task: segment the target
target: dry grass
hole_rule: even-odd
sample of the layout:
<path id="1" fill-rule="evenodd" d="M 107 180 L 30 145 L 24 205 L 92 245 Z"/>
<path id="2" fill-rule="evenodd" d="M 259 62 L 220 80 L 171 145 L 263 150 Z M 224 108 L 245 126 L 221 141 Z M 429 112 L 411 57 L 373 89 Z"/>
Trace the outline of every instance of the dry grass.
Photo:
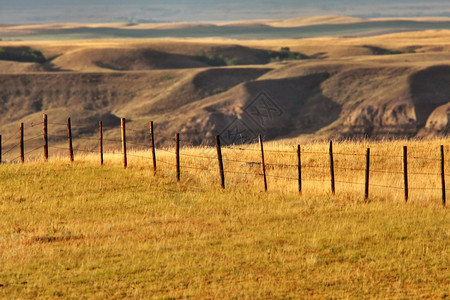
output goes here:
<path id="1" fill-rule="evenodd" d="M 226 190 L 219 189 L 217 162 L 186 155 L 198 155 L 215 158 L 215 149 L 182 148 L 182 181 L 176 184 L 173 166 L 162 162 L 175 162 L 170 149 L 158 151 L 158 175 L 153 177 L 149 152 L 137 152 L 129 156 L 129 166 L 125 171 L 120 164 L 120 155 L 108 154 L 105 158 L 105 165 L 100 168 L 97 156 L 77 154 L 75 164 L 68 164 L 65 157 L 52 157 L 49 163 L 35 162 L 24 165 L 1 165 L 0 208 L 3 216 L 0 220 L 0 295 L 4 298 L 188 298 L 430 298 L 446 298 L 450 287 L 448 209 L 443 209 L 437 195 L 415 193 L 411 195 L 411 201 L 405 205 L 400 197 L 385 190 L 373 191 L 368 203 L 362 202 L 362 190 L 338 183 L 336 196 L 329 194 L 329 182 L 325 174 L 324 183 L 305 186 L 303 196 L 298 195 L 295 184 L 269 177 L 269 191 L 264 194 L 261 178 L 256 175 L 226 174 Z M 437 172 L 438 146 L 448 141 L 438 140 L 430 142 L 408 142 L 411 156 L 430 158 L 425 160 L 411 159 L 411 171 Z M 335 147 L 337 153 L 360 154 L 369 145 L 373 154 L 400 156 L 403 142 L 338 143 Z M 258 151 L 233 149 L 224 149 L 225 170 L 258 174 L 261 169 L 231 160 L 259 161 Z M 267 143 L 267 163 L 291 164 L 295 158 L 293 147 Z M 302 147 L 304 164 L 328 165 L 327 151 L 327 144 L 315 144 Z M 395 158 L 373 161 L 373 168 L 398 170 L 402 165 Z M 358 156 L 336 154 L 336 166 L 360 165 Z M 376 180 L 387 185 L 401 184 L 401 179 L 394 175 L 381 174 Z M 434 177 L 421 176 L 412 187 L 434 184 Z M 349 178 L 362 179 L 355 172 L 342 170 L 337 179 Z M 207 168 L 211 171 L 189 170 L 188 166 Z M 272 167 L 267 174 L 276 174 Z M 257 146 L 246 147 L 257 150 Z"/>
<path id="2" fill-rule="evenodd" d="M 189 136 L 190 142 L 197 144 L 221 132 L 237 117 L 246 118 L 243 109 L 264 90 L 285 112 L 282 117 L 265 124 L 266 131 L 277 132 L 268 138 L 283 137 L 312 139 L 369 134 L 373 136 L 390 135 L 382 130 L 386 127 L 393 128 L 391 133 L 402 136 L 431 136 L 445 133 L 445 119 L 439 117 L 448 101 L 447 93 L 450 55 L 447 49 L 449 38 L 447 30 L 384 36 L 385 40 L 375 38 L 359 39 L 327 39 L 284 41 L 246 41 L 241 45 L 279 50 L 280 45 L 292 46 L 292 50 L 319 56 L 314 59 L 235 67 L 172 69 L 174 56 L 178 64 L 188 67 L 199 50 L 223 49 L 250 54 L 257 50 L 230 46 L 231 41 L 207 40 L 184 41 L 170 40 L 126 40 L 28 43 L 16 41 L 15 45 L 25 45 L 42 50 L 47 55 L 62 54 L 46 66 L 68 72 L 27 72 L 42 67 L 37 64 L 3 63 L 6 74 L 0 74 L 2 85 L 1 93 L 5 103 L 1 108 L 0 132 L 5 140 L 4 147 L 9 149 L 18 139 L 8 139 L 16 132 L 19 122 L 40 122 L 42 113 L 48 114 L 54 122 L 63 123 L 68 116 L 82 126 L 89 127 L 89 138 L 96 138 L 98 121 L 110 121 L 111 125 L 119 125 L 119 118 L 124 117 L 138 125 L 152 120 L 159 126 L 158 131 L 167 136 L 180 132 Z M 391 55 L 371 55 L 371 46 L 401 51 L 414 46 L 418 53 Z M 9 42 L 0 42 L 0 47 L 14 44 Z M 433 123 L 444 124 L 441 128 L 434 128 Z M 339 53 L 339 58 L 333 58 L 332 51 Z M 142 125 L 140 135 L 148 132 Z M 26 127 L 26 137 L 32 136 Z"/>
<path id="3" fill-rule="evenodd" d="M 27 156 L 27 165 L 0 165 L 0 298 L 250 298 L 448 298 L 450 288 L 448 210 L 441 206 L 439 146 L 449 140 L 380 142 L 343 142 L 335 145 L 336 195 L 330 194 L 328 144 L 302 144 L 303 194 L 298 194 L 295 137 L 288 144 L 266 143 L 268 193 L 264 193 L 258 146 L 245 146 L 246 150 L 224 148 L 226 190 L 220 190 L 215 148 L 182 148 L 181 182 L 176 184 L 173 149 L 158 150 L 158 174 L 153 176 L 149 151 L 130 153 L 128 169 L 124 170 L 120 162 L 120 152 L 105 154 L 105 165 L 100 168 L 98 155 L 85 155 L 77 151 L 74 164 L 68 163 L 66 154 L 52 147 L 50 163 L 43 163 L 40 156 Z M 280 87 L 270 82 L 325 71 L 338 75 L 316 89 L 337 103 L 359 102 L 358 94 L 394 98 L 399 87 L 408 90 L 407 77 L 432 64 L 448 64 L 450 31 L 428 31 L 363 38 L 327 38 L 292 40 L 240 41 L 219 39 L 183 40 L 112 40 L 56 42 L 0 42 L 0 46 L 28 46 L 39 49 L 49 56 L 59 54 L 52 67 L 80 72 L 52 72 L 16 75 L 11 74 L 43 71 L 36 64 L 2 63 L 4 99 L 11 99 L 11 109 L 4 111 L 2 120 L 11 119 L 2 129 L 5 150 L 17 144 L 17 119 L 26 122 L 26 139 L 42 134 L 40 126 L 28 127 L 42 121 L 42 111 L 23 99 L 43 99 L 42 110 L 54 112 L 51 122 L 64 123 L 69 114 L 73 120 L 76 147 L 96 147 L 97 142 L 79 138 L 96 138 L 95 120 L 122 115 L 135 120 L 129 128 L 137 128 L 151 118 L 157 125 L 167 122 L 166 134 L 184 127 L 186 121 L 178 113 L 188 114 L 193 120 L 208 119 L 203 109 L 234 99 L 224 110 L 240 109 L 250 95 L 242 86 L 207 99 L 201 105 L 189 104 L 169 113 L 175 118 L 168 121 L 166 115 L 147 115 L 158 99 L 187 99 L 194 87 L 199 96 L 198 74 L 212 74 L 205 70 L 159 70 L 116 73 L 96 65 L 88 54 L 106 53 L 115 59 L 119 53 L 151 49 L 177 55 L 196 55 L 199 50 L 232 44 L 274 50 L 284 46 L 320 59 L 299 62 L 270 64 L 271 74 L 263 76 L 265 88 Z M 407 205 L 403 201 L 402 147 L 405 143 L 409 146 L 410 198 Z M 364 202 L 364 156 L 367 146 L 372 150 L 370 198 Z M 415 48 L 416 54 L 373 56 L 367 45 L 402 51 Z M 65 147 L 65 127 L 51 125 L 51 146 Z M 40 140 L 26 141 L 26 152 L 40 146 Z M 105 138 L 118 139 L 119 130 L 105 131 Z M 69 59 L 78 53 L 79 62 L 71 65 Z M 339 72 L 353 69 L 349 76 L 343 78 Z M 90 129 L 88 137 L 75 130 Z M 18 155 L 16 148 L 6 158 L 11 159 Z M 222 71 L 209 79 L 223 78 Z M 391 66 L 403 76 L 392 75 Z M 369 85 L 358 84 L 367 76 Z"/>
<path id="4" fill-rule="evenodd" d="M 448 54 L 449 50 L 450 30 L 426 30 L 424 31 L 385 34 L 376 36 L 347 38 L 337 37 L 325 37 L 294 39 L 237 40 L 217 37 L 209 38 L 201 38 L 179 39 L 175 38 L 153 39 L 112 39 L 90 40 L 60 41 L 0 41 L 0 47 L 11 46 L 28 46 L 43 50 L 44 54 L 50 55 L 70 53 L 74 51 L 83 51 L 91 49 L 107 49 L 111 48 L 126 49 L 142 49 L 149 48 L 160 51 L 175 54 L 196 55 L 200 50 L 221 45 L 238 45 L 279 51 L 281 47 L 290 47 L 291 51 L 297 51 L 307 55 L 312 55 L 323 52 L 322 58 L 336 58 L 372 55 L 364 46 L 368 45 L 392 50 L 407 51 L 411 48 L 417 52 L 431 53 L 436 52 L 443 52 Z"/>
<path id="5" fill-rule="evenodd" d="M 272 20 L 268 19 L 226 22 L 206 23 L 197 22 L 153 23 L 133 24 L 124 22 L 120 23 L 88 23 L 82 24 L 83 28 L 98 28 L 133 29 L 183 29 L 192 27 L 226 26 L 262 26 L 283 28 L 286 27 L 301 27 L 318 25 L 362 23 L 373 22 L 402 21 L 425 22 L 445 22 L 450 20 L 448 17 L 426 17 L 404 18 L 399 17 L 395 18 L 363 18 L 335 15 L 319 16 L 298 18 L 282 20 Z M 53 23 L 49 24 L 28 24 L 3 26 L 0 31 L 4 34 L 26 34 L 36 32 L 52 30 L 69 29 L 75 30 L 80 27 L 80 23 Z"/>

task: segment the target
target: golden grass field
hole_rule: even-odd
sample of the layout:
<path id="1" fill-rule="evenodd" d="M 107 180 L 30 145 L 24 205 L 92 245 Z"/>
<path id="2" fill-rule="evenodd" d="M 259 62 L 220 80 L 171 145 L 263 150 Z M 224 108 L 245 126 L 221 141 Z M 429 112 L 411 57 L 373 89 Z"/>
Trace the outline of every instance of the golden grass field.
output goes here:
<path id="1" fill-rule="evenodd" d="M 442 206 L 441 160 L 440 145 L 444 145 L 446 180 L 450 184 L 450 144 L 447 138 L 450 67 L 450 30 L 429 30 L 364 37 L 324 37 L 304 39 L 239 40 L 219 38 L 191 39 L 117 39 L 58 41 L 0 41 L 0 48 L 39 50 L 45 57 L 45 62 L 0 61 L 0 130 L 3 154 L 0 170 L 0 298 L 171 299 L 333 299 L 337 298 L 414 299 L 446 299 L 450 297 L 450 234 L 448 205 Z M 265 122 L 265 130 L 277 132 L 264 143 L 268 190 L 264 191 L 259 144 L 223 146 L 226 189 L 221 189 L 216 148 L 195 146 L 214 143 L 213 137 L 229 125 L 232 120 L 245 117 L 244 108 L 264 89 L 284 111 L 283 118 Z M 359 23 L 361 19 L 341 17 L 320 17 L 282 21 L 264 20 L 245 23 L 249 26 L 280 27 Z M 279 50 L 282 46 L 306 56 L 298 60 L 261 62 L 261 54 Z M 199 53 L 229 56 L 244 61 L 242 65 L 212 66 L 199 59 Z M 126 118 L 129 142 L 128 167 L 123 169 L 120 147 L 120 118 Z M 0 27 L 0 33 L 9 30 L 25 33 L 39 30 L 76 28 L 79 24 Z M 157 172 L 154 176 L 149 148 L 149 120 L 155 121 L 157 148 Z M 50 160 L 42 161 L 42 116 L 49 115 Z M 181 132 L 181 179 L 176 181 L 173 135 Z M 336 194 L 331 194 L 328 139 L 334 139 Z M 66 118 L 71 117 L 75 151 L 75 163 L 68 162 Z M 403 147 L 408 146 L 409 202 L 404 203 Z M 18 164 L 19 122 L 25 122 L 25 164 Z M 103 121 L 105 144 L 104 166 L 100 166 L 97 122 Z M 366 149 L 371 148 L 369 199 L 364 199 Z M 134 28 L 184 29 L 197 24 L 132 25 Z M 298 190 L 297 144 L 301 144 L 302 174 L 302 194 Z M 111 28 L 124 29 L 131 24 L 108 24 Z M 378 138 L 378 142 L 358 138 L 363 136 Z M 390 140 L 401 137 L 417 137 L 413 139 Z"/>
<path id="2" fill-rule="evenodd" d="M 336 172 L 336 195 L 330 194 L 328 143 L 302 145 L 303 179 L 323 179 L 323 183 L 305 181 L 302 195 L 298 194 L 296 181 L 276 178 L 272 175 L 295 176 L 296 172 L 268 166 L 268 193 L 264 191 L 260 168 L 244 162 L 259 161 L 258 145 L 245 146 L 245 150 L 223 148 L 226 190 L 220 188 L 215 148 L 181 148 L 181 182 L 176 182 L 173 149 L 157 150 L 158 170 L 154 177 L 149 151 L 129 152 L 127 169 L 122 168 L 120 153 L 105 155 L 105 164 L 100 166 L 98 154 L 76 154 L 75 163 L 69 163 L 65 153 L 51 157 L 48 163 L 43 162 L 38 154 L 27 164 L 1 165 L 0 208 L 3 216 L 0 220 L 0 294 L 2 298 L 154 298 L 158 299 L 189 298 L 318 298 L 422 298 L 445 299 L 449 297 L 450 283 L 450 251 L 449 211 L 441 205 L 439 146 L 444 143 L 446 156 L 450 155 L 447 140 L 425 141 L 344 142 L 334 144 Z M 401 157 L 403 144 L 408 146 L 410 181 L 410 200 L 405 205 L 402 190 L 371 187 L 369 201 L 364 201 L 363 186 L 338 183 L 342 181 L 364 181 L 364 172 L 348 170 L 344 167 L 363 167 L 365 149 L 370 146 L 372 155 L 371 170 L 399 171 L 399 174 L 373 173 L 370 181 L 375 184 L 402 187 L 403 182 Z M 295 147 L 278 143 L 265 143 L 266 164 L 296 164 Z M 429 191 L 413 190 L 420 187 L 437 188 Z M 415 173 L 429 173 L 438 175 L 411 175 Z M 447 159 L 445 166 L 448 171 L 450 165 Z"/>

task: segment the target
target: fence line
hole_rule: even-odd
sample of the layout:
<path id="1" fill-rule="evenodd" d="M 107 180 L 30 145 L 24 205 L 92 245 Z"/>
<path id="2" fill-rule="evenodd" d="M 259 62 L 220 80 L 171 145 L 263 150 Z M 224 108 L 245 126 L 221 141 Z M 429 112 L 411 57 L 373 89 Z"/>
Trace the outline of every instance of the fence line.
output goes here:
<path id="1" fill-rule="evenodd" d="M 410 199 L 409 191 L 442 191 L 442 204 L 446 205 L 446 193 L 445 178 L 450 175 L 445 173 L 444 146 L 440 148 L 440 158 L 415 155 L 408 155 L 408 148 L 403 146 L 403 155 L 387 155 L 371 152 L 368 147 L 367 153 L 343 152 L 334 151 L 332 141 L 329 145 L 329 151 L 320 151 L 302 150 L 299 144 L 291 150 L 264 149 L 263 138 L 259 136 L 259 149 L 237 146 L 220 146 L 220 137 L 216 135 L 216 144 L 217 156 L 203 152 L 198 149 L 199 153 L 191 153 L 197 149 L 191 147 L 180 148 L 181 139 L 179 132 L 174 137 L 174 148 L 156 148 L 155 140 L 158 136 L 153 127 L 153 121 L 149 125 L 150 133 L 142 136 L 142 131 L 126 128 L 126 120 L 121 118 L 121 139 L 103 138 L 102 123 L 99 123 L 100 133 L 100 138 L 85 137 L 80 134 L 73 135 L 71 120 L 67 118 L 67 123 L 49 122 L 45 114 L 41 123 L 31 123 L 31 127 L 43 125 L 43 133 L 26 139 L 24 137 L 24 123 L 21 123 L 20 129 L 16 131 L 6 139 L 0 136 L 0 163 L 5 163 L 4 156 L 9 155 L 19 146 L 21 154 L 8 161 L 13 164 L 19 159 L 24 164 L 25 157 L 43 147 L 43 160 L 48 161 L 48 149 L 67 150 L 69 154 L 69 161 L 74 162 L 74 154 L 79 152 L 92 153 L 100 153 L 101 164 L 103 164 L 103 154 L 121 155 L 124 169 L 128 166 L 128 157 L 152 160 L 153 164 L 154 175 L 157 174 L 157 163 L 161 163 L 167 167 L 173 168 L 176 174 L 176 180 L 180 182 L 183 169 L 210 172 L 218 172 L 221 188 L 225 189 L 226 174 L 244 175 L 258 177 L 263 176 L 264 191 L 269 190 L 270 186 L 268 179 L 285 180 L 298 182 L 298 190 L 301 195 L 304 191 L 303 182 L 330 182 L 331 194 L 339 193 L 336 184 L 341 185 L 364 186 L 364 199 L 369 199 L 369 187 L 397 190 L 403 190 L 405 203 Z M 440 172 L 430 172 L 408 169 L 409 160 L 428 162 L 440 162 L 439 168 Z M 372 158 L 393 158 L 398 159 L 399 170 L 374 168 L 378 163 L 369 159 Z M 416 176 L 441 176 L 441 182 L 436 181 L 433 186 L 410 185 L 410 180 L 417 180 Z M 382 175 L 403 175 L 403 187 L 388 184 L 381 184 L 376 181 L 383 179 Z M 83 140 L 99 142 L 99 150 L 90 150 L 73 147 L 73 140 Z M 59 135 L 48 135 L 48 125 L 59 126 L 67 126 L 67 136 Z M 127 150 L 129 145 L 138 146 L 150 152 L 148 156 L 132 153 L 128 155 Z M 35 146 L 30 150 L 24 151 L 25 143 L 38 140 L 43 138 L 43 145 Z M 104 151 L 104 142 L 110 143 L 121 144 L 121 150 Z M 292 155 L 292 163 L 285 163 L 269 162 L 274 158 L 278 159 L 282 156 L 286 161 L 286 154 Z M 128 141 L 127 132 L 140 133 L 139 139 L 145 142 Z M 249 159 L 242 159 L 240 154 L 235 151 L 250 151 L 255 158 Z M 19 142 L 8 147 L 6 151 L 2 153 L 2 145 L 9 143 L 20 135 Z M 346 161 L 345 157 L 359 157 L 367 159 Z M 174 155 L 170 157 L 156 157 L 156 153 Z M 60 141 L 67 138 L 67 147 L 60 146 Z M 216 158 L 218 162 L 218 167 L 210 165 Z M 259 168 L 257 172 L 247 172 L 253 168 Z M 340 171 L 347 171 L 345 179 Z M 366 178 L 363 183 L 357 179 L 362 177 Z M 323 156 L 319 164 L 317 155 Z M 59 141 L 59 144 L 53 145 L 51 141 Z M 145 140 L 146 135 L 150 139 L 147 144 Z M 238 167 L 232 165 L 236 163 L 242 164 Z M 312 161 L 307 158 L 313 155 Z M 246 168 L 241 171 L 235 168 Z M 259 162 L 257 158 L 258 152 L 260 156 Z M 328 163 L 325 155 L 329 156 Z M 328 169 L 329 173 L 324 172 Z"/>

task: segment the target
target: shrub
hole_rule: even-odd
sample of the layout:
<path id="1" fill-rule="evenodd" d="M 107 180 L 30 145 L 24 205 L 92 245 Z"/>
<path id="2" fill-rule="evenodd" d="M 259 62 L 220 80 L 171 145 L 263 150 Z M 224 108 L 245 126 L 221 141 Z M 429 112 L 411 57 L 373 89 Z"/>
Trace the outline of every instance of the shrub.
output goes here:
<path id="1" fill-rule="evenodd" d="M 239 62 L 237 58 L 227 57 L 221 54 L 217 55 L 210 55 L 206 54 L 204 50 L 201 50 L 198 54 L 197 56 L 198 60 L 212 66 L 226 66 L 235 65 Z"/>
<path id="2" fill-rule="evenodd" d="M 43 63 L 47 61 L 46 57 L 42 53 L 41 51 L 37 50 L 27 47 L 5 47 L 0 49 L 0 60 L 6 60 L 22 62 L 32 62 Z"/>

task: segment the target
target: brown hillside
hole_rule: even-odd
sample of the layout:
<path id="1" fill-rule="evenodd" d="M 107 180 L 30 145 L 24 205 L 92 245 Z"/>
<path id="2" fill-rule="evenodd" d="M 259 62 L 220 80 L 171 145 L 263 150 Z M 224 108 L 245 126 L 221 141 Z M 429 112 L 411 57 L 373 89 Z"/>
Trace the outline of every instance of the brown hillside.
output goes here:
<path id="1" fill-rule="evenodd" d="M 372 138 L 430 136 L 448 134 L 448 107 L 450 91 L 450 33 L 446 31 L 430 31 L 426 33 L 407 33 L 359 39 L 331 38 L 267 41 L 229 41 L 217 39 L 189 40 L 113 40 L 66 42 L 0 42 L 0 47 L 27 47 L 41 51 L 47 57 L 57 56 L 44 63 L 35 63 L 0 60 L 0 132 L 5 138 L 17 131 L 18 123 L 23 121 L 29 125 L 41 122 L 43 112 L 54 122 L 63 124 L 69 115 L 78 127 L 73 131 L 84 136 L 96 137 L 100 119 L 105 122 L 105 135 L 117 136 L 120 117 L 126 117 L 134 133 L 144 138 L 148 133 L 148 121 L 153 120 L 157 126 L 159 144 L 171 139 L 176 132 L 181 132 L 185 141 L 195 144 L 211 143 L 214 135 L 221 134 L 226 141 L 238 143 L 251 141 L 260 133 L 268 139 L 299 139 L 308 140 L 329 138 L 368 137 Z M 305 59 L 261 64 L 269 51 L 279 51 L 282 46 L 309 56 Z M 210 66 L 201 60 L 199 56 L 217 57 L 223 55 L 248 66 Z M 84 142 L 95 147 L 96 140 Z M 61 127 L 58 132 L 63 137 L 65 128 Z"/>
<path id="2" fill-rule="evenodd" d="M 35 72 L 40 72 L 49 71 L 46 67 L 41 64 L 37 63 L 22 63 L 10 61 L 4 61 L 0 60 L 0 74 L 17 74 Z"/>
<path id="3" fill-rule="evenodd" d="M 450 102 L 450 64 L 445 65 L 438 65 L 429 67 L 414 74 L 409 78 L 409 84 L 411 96 L 415 109 L 416 120 L 422 128 L 429 119 L 431 113 L 440 106 Z"/>
<path id="4" fill-rule="evenodd" d="M 211 66 L 223 59 L 228 59 L 225 63 L 240 65 L 259 64 L 268 62 L 268 51 L 236 45 L 204 44 L 162 42 L 164 43 L 150 43 L 150 45 L 137 45 L 134 47 L 111 47 L 111 45 L 97 45 L 93 47 L 82 45 L 68 49 L 60 48 L 63 53 L 58 54 L 58 57 L 52 61 L 52 67 L 61 70 L 68 70 L 82 72 L 125 71 L 150 70 L 161 69 L 177 69 L 202 68 Z M 52 54 L 59 53 L 54 49 L 46 50 Z"/>
<path id="5" fill-rule="evenodd" d="M 132 49 L 110 48 L 103 48 L 101 49 L 84 49 L 72 51 L 57 58 L 52 62 L 59 68 L 76 71 L 90 71 L 95 72 L 109 70 L 120 71 L 141 70 L 164 69 L 180 69 L 206 67 L 207 64 L 197 61 L 192 58 L 187 56 L 162 52 L 151 49 Z"/>
<path id="6" fill-rule="evenodd" d="M 241 83 L 253 80 L 271 70 L 266 68 L 215 68 L 200 71 L 193 74 L 178 81 L 161 97 L 157 97 L 150 105 L 147 109 L 143 110 L 140 109 L 139 113 L 143 115 L 151 113 L 157 113 L 176 109 L 193 102 L 199 101 L 212 95 L 220 94 Z"/>

